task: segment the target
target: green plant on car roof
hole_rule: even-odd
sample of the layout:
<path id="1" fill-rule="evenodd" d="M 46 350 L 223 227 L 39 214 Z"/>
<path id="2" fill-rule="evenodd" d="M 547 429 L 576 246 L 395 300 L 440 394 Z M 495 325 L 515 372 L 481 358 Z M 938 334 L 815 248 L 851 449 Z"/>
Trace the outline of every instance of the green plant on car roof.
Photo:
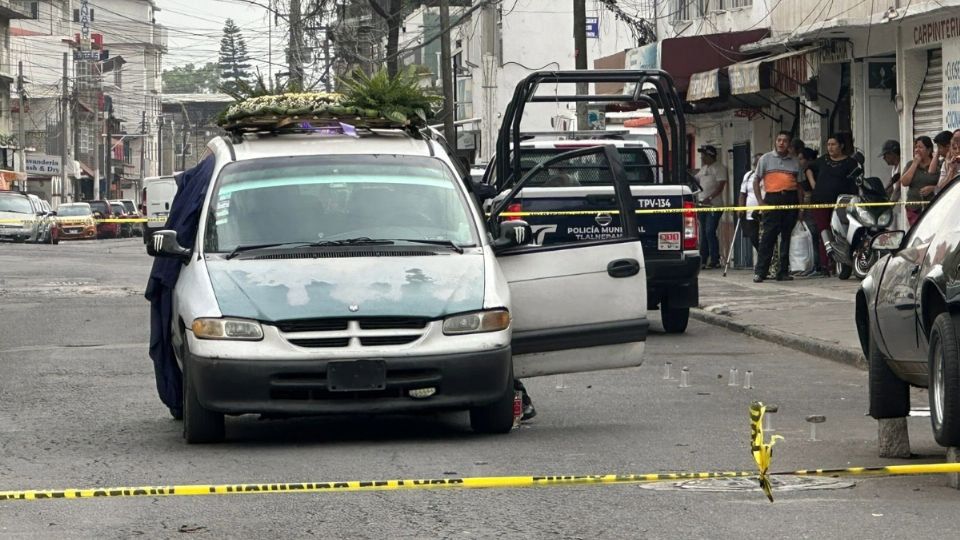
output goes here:
<path id="1" fill-rule="evenodd" d="M 341 119 L 345 121 L 365 121 L 383 120 L 404 126 L 422 124 L 433 115 L 440 97 L 427 94 L 419 85 L 419 76 L 412 68 L 393 76 L 382 70 L 371 76 L 359 70 L 340 81 L 344 93 L 308 92 L 292 92 L 282 87 L 279 93 L 270 92 L 261 77 L 254 85 L 248 85 L 231 95 L 238 101 L 224 111 L 217 122 L 223 126 L 241 124 L 245 122 L 276 120 L 304 117 L 321 117 Z"/>

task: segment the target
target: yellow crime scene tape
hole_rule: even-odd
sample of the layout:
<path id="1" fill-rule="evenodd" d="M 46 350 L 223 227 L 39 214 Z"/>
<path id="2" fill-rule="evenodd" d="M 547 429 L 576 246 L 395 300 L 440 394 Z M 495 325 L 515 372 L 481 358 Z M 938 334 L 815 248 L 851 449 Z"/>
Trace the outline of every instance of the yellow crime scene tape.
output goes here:
<path id="1" fill-rule="evenodd" d="M 253 494 L 356 492 L 369 492 L 452 489 L 504 489 L 580 485 L 607 485 L 664 482 L 687 480 L 710 480 L 736 478 L 757 478 L 764 493 L 773 502 L 773 487 L 769 480 L 770 476 L 882 476 L 960 473 L 960 463 L 954 463 L 826 469 L 808 469 L 769 473 L 769 468 L 772 456 L 772 446 L 783 437 L 775 436 L 766 442 L 763 430 L 763 417 L 768 408 L 761 402 L 752 402 L 750 409 L 751 435 L 751 449 L 759 471 L 676 472 L 668 473 L 575 475 L 508 476 L 423 479 L 398 479 L 390 480 L 276 483 L 216 484 L 194 484 L 157 486 L 0 491 L 0 501 L 102 498 L 160 497 Z"/>
<path id="2" fill-rule="evenodd" d="M 673 208 L 639 209 L 635 211 L 637 215 L 715 212 L 735 212 L 758 211 L 762 212 L 775 211 L 825 209 L 832 209 L 854 207 L 883 207 L 906 206 L 922 206 L 930 203 L 926 201 L 908 202 L 897 201 L 889 202 L 838 204 L 834 203 L 779 205 L 707 207 Z M 615 209 L 607 210 L 544 211 L 529 211 L 501 212 L 500 217 L 542 217 L 565 216 L 593 216 L 603 214 L 616 215 L 621 212 Z M 166 218 L 118 218 L 93 220 L 97 223 L 138 223 L 155 222 L 166 223 Z M 0 223 L 31 223 L 38 220 L 1 219 Z"/>

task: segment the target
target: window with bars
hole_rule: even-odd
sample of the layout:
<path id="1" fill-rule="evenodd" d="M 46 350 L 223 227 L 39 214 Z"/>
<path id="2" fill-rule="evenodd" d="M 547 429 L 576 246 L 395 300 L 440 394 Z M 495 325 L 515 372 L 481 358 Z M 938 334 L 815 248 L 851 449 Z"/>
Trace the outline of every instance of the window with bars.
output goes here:
<path id="1" fill-rule="evenodd" d="M 690 20 L 691 4 L 694 2 L 698 2 L 701 0 L 675 0 L 671 3 L 672 13 L 672 20 L 677 21 L 683 21 Z"/>

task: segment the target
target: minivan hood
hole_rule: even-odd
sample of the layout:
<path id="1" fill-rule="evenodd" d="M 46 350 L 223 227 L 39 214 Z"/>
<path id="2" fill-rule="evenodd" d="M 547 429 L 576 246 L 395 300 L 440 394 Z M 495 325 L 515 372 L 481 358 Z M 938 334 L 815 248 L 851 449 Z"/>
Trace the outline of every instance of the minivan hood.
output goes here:
<path id="1" fill-rule="evenodd" d="M 208 259 L 206 263 L 212 286 L 223 315 L 267 321 L 316 318 L 390 316 L 439 318 L 452 314 L 482 309 L 484 294 L 484 269 L 482 252 L 433 256 L 361 257 L 279 260 Z"/>

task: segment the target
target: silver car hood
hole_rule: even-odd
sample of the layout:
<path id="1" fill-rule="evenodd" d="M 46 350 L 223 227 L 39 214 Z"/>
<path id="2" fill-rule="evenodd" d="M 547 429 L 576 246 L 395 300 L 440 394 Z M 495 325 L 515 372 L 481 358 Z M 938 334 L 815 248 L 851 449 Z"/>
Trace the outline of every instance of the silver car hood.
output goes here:
<path id="1" fill-rule="evenodd" d="M 448 255 L 384 257 L 356 257 L 282 260 L 239 260 L 209 259 L 206 263 L 212 287 L 223 315 L 267 321 L 313 318 L 391 316 L 434 318 L 482 309 L 484 296 L 484 266 L 482 252 Z"/>

